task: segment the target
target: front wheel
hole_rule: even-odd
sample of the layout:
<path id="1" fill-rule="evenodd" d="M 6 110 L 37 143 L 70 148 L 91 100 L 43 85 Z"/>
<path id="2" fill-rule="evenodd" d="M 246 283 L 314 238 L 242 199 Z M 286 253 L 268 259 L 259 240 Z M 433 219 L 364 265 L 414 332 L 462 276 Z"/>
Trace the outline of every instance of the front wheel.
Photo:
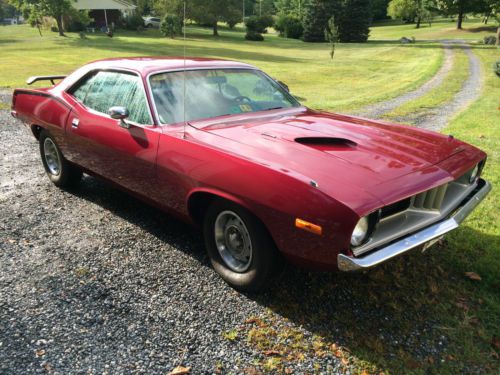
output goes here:
<path id="1" fill-rule="evenodd" d="M 282 263 L 280 255 L 272 239 L 263 224 L 247 210 L 231 202 L 223 200 L 216 200 L 209 208 L 204 220 L 204 234 L 207 251 L 213 267 L 229 285 L 243 291 L 259 291 L 270 286 L 272 280 L 278 273 Z"/>
<path id="2" fill-rule="evenodd" d="M 52 182 L 57 186 L 62 188 L 71 187 L 75 185 L 81 180 L 82 174 L 81 170 L 67 161 L 63 156 L 55 141 L 46 130 L 41 132 L 39 139 L 40 152 L 43 165 L 47 175 Z"/>

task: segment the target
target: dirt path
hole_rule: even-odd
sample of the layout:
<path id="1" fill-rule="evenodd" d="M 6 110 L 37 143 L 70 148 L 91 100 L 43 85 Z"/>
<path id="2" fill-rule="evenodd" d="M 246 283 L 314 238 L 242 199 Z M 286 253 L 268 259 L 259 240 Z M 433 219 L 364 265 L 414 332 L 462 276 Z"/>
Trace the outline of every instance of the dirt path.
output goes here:
<path id="1" fill-rule="evenodd" d="M 396 121 L 401 122 L 410 123 L 421 128 L 438 131 L 442 129 L 448 124 L 450 120 L 456 116 L 472 103 L 479 98 L 483 79 L 480 60 L 473 52 L 469 46 L 461 42 L 460 46 L 464 51 L 468 57 L 469 61 L 469 76 L 458 93 L 453 98 L 450 102 L 443 103 L 442 105 L 427 111 L 415 113 L 407 116 L 396 118 Z"/>
<path id="2" fill-rule="evenodd" d="M 480 60 L 473 52 L 470 46 L 463 41 L 459 40 L 442 41 L 445 49 L 445 60 L 443 65 L 433 78 L 417 89 L 395 98 L 363 108 L 354 114 L 369 118 L 380 118 L 385 114 L 410 101 L 418 98 L 440 85 L 452 68 L 453 52 L 453 48 L 462 48 L 468 57 L 469 61 L 469 76 L 458 93 L 454 96 L 452 100 L 430 110 L 421 112 L 417 112 L 406 116 L 395 118 L 395 122 L 403 122 L 412 124 L 418 127 L 437 131 L 443 129 L 453 117 L 457 115 L 480 96 L 481 88 L 483 79 Z"/>
<path id="3" fill-rule="evenodd" d="M 439 86 L 451 70 L 453 65 L 453 55 L 451 43 L 446 41 L 443 45 L 445 55 L 443 64 L 439 70 L 431 79 L 421 86 L 414 90 L 389 100 L 373 104 L 362 108 L 353 114 L 369 118 L 380 118 L 381 116 L 410 101 L 418 98 L 424 95 L 431 90 Z"/>

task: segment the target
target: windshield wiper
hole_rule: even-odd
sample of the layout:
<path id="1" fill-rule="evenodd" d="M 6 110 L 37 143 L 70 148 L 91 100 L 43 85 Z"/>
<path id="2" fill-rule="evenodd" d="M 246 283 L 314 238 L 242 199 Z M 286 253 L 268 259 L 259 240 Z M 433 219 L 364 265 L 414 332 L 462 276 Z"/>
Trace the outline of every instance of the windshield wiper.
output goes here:
<path id="1" fill-rule="evenodd" d="M 285 107 L 279 106 L 278 107 L 274 107 L 265 109 L 262 111 L 266 111 L 279 109 L 283 109 Z"/>

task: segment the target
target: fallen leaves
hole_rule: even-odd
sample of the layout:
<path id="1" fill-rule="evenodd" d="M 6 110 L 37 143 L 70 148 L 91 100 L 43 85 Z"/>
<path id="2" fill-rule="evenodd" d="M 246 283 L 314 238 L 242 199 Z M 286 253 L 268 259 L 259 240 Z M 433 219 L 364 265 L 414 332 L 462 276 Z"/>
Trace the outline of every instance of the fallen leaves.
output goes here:
<path id="1" fill-rule="evenodd" d="M 477 273 L 473 272 L 465 272 L 465 276 L 472 280 L 476 281 L 480 281 L 482 280 L 480 276 Z"/>
<path id="2" fill-rule="evenodd" d="M 166 375 L 185 375 L 190 374 L 191 368 L 191 367 L 176 366 L 171 372 L 170 372 Z"/>

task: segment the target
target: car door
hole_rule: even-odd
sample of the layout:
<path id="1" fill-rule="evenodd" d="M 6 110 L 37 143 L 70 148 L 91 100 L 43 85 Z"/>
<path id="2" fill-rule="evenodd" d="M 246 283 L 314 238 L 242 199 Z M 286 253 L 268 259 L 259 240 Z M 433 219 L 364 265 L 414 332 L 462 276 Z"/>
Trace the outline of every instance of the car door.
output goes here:
<path id="1" fill-rule="evenodd" d="M 74 104 L 66 125 L 66 135 L 68 147 L 67 158 L 74 163 L 131 191 L 146 197 L 152 197 L 156 189 L 155 164 L 159 138 L 161 131 L 153 122 L 141 78 L 136 74 L 125 71 L 96 71 L 87 76 L 66 94 L 74 98 Z M 120 120 L 112 119 L 108 114 L 109 108 L 115 106 L 127 107 L 130 116 L 125 120 L 129 128 L 120 127 Z"/>

